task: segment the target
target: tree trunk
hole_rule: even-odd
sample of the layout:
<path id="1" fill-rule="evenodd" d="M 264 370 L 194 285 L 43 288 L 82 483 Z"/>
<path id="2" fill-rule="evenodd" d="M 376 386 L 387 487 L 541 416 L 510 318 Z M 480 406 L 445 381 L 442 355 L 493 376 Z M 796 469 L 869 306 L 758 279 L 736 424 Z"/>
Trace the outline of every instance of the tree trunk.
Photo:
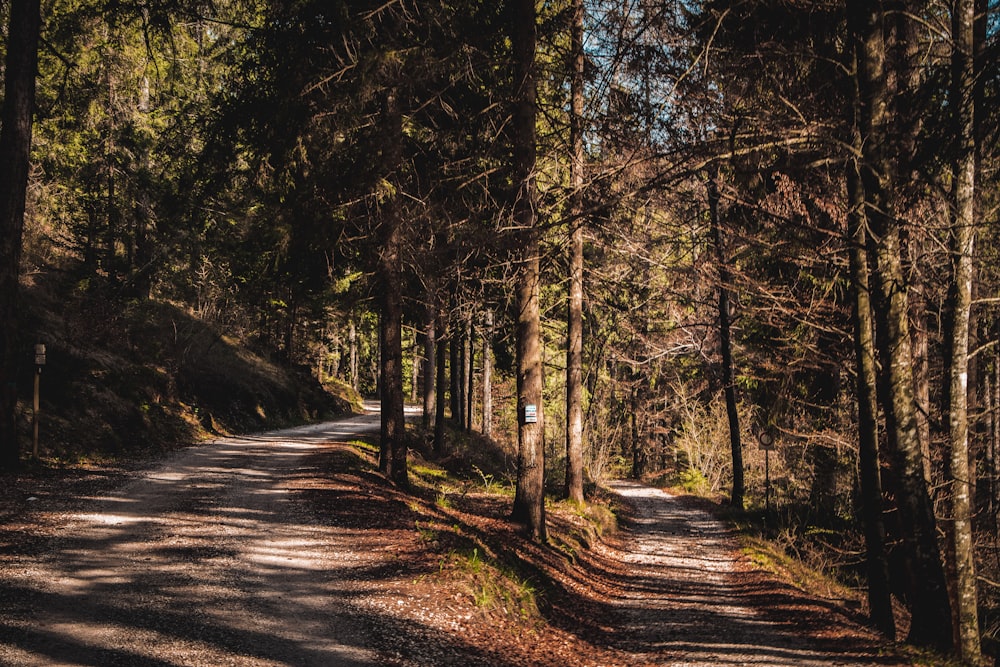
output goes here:
<path id="1" fill-rule="evenodd" d="M 348 334 L 349 348 L 349 380 L 352 387 L 355 391 L 359 391 L 359 371 L 357 332 L 356 324 L 352 316 L 349 322 L 349 330 Z"/>
<path id="2" fill-rule="evenodd" d="M 484 324 L 482 336 L 482 434 L 488 438 L 492 436 L 493 406 L 492 397 L 492 348 L 491 341 L 494 323 L 492 311 L 487 310 L 484 317 Z"/>
<path id="3" fill-rule="evenodd" d="M 892 135 L 889 126 L 885 39 L 883 28 L 884 12 L 878 5 L 852 0 L 847 13 L 861 17 L 855 36 L 858 45 L 859 101 L 863 145 L 862 178 L 865 195 L 865 214 L 872 232 L 868 250 L 876 270 L 874 276 L 880 304 L 876 325 L 887 399 L 885 409 L 887 427 L 894 431 L 893 467 L 899 483 L 897 496 L 900 520 L 904 530 L 904 546 L 914 574 L 909 583 L 909 603 L 912 618 L 908 642 L 949 651 L 952 645 L 950 604 L 936 536 L 936 523 L 923 469 L 922 453 L 915 408 L 914 385 L 906 287 L 900 252 L 900 233 L 898 220 L 893 216 L 892 189 L 896 183 L 896 166 L 889 157 L 894 152 L 887 142 Z"/>
<path id="4" fill-rule="evenodd" d="M 436 297 L 431 296 L 427 305 L 425 316 L 424 357 L 422 373 L 423 385 L 423 425 L 425 429 L 430 429 L 435 423 L 436 393 L 437 344 L 436 318 Z"/>
<path id="5" fill-rule="evenodd" d="M 436 354 L 436 383 L 437 387 L 433 450 L 438 455 L 444 454 L 445 448 L 445 418 L 448 401 L 446 389 L 448 385 L 448 318 L 439 301 L 436 308 Z"/>
<path id="6" fill-rule="evenodd" d="M 288 297 L 288 306 L 286 312 L 286 318 L 284 324 L 284 330 L 282 334 L 282 346 L 281 355 L 285 362 L 290 363 L 294 361 L 295 334 L 297 325 L 298 307 L 296 296 L 293 294 Z"/>
<path id="7" fill-rule="evenodd" d="M 117 153 L 115 140 L 116 134 L 116 110 L 117 102 L 115 92 L 115 82 L 110 67 L 108 71 L 108 95 L 107 124 L 104 129 L 106 139 L 105 164 L 107 179 L 105 196 L 106 234 L 104 239 L 105 263 L 105 270 L 110 284 L 117 285 L 119 276 L 118 246 L 121 215 L 119 209 L 117 197 Z"/>
<path id="8" fill-rule="evenodd" d="M 387 477 L 404 488 L 408 486 L 407 449 L 405 434 L 402 363 L 402 303 L 401 214 L 398 196 L 392 196 L 382 206 L 379 234 L 381 242 L 378 273 L 380 283 L 380 338 L 381 360 L 379 378 L 381 409 L 381 444 L 379 469 Z M 390 89 L 385 95 L 383 113 L 385 148 L 385 166 L 390 179 L 398 180 L 398 171 L 401 165 L 402 119 L 395 90 Z"/>
<path id="9" fill-rule="evenodd" d="M 582 391 L 584 233 L 582 216 L 583 212 L 583 167 L 584 159 L 583 126 L 584 93 L 583 89 L 584 63 L 583 34 L 584 10 L 583 0 L 573 0 L 573 20 L 571 46 L 573 65 L 571 84 L 570 140 L 572 149 L 570 184 L 571 189 L 570 222 L 572 229 L 570 237 L 569 288 L 567 324 L 566 427 L 566 474 L 564 496 L 575 503 L 584 503 L 583 480 L 583 424 Z"/>
<path id="10" fill-rule="evenodd" d="M 637 374 L 634 368 L 630 374 L 633 379 L 629 405 L 629 419 L 631 450 L 632 456 L 631 477 L 635 479 L 641 479 L 646 472 L 646 454 L 641 437 L 639 424 L 640 402 L 640 391 L 636 386 L 635 378 Z"/>
<path id="11" fill-rule="evenodd" d="M 955 0 L 952 11 L 952 77 L 951 104 L 956 142 L 958 149 L 954 166 L 953 203 L 954 207 L 950 238 L 953 261 L 949 342 L 951 346 L 948 418 L 950 448 L 946 481 L 950 487 L 952 526 L 950 544 L 955 596 L 959 656 L 968 664 L 978 664 L 981 660 L 977 591 L 972 528 L 972 486 L 969 459 L 968 390 L 970 322 L 973 287 L 973 253 L 976 232 L 974 215 L 975 161 L 973 102 L 973 44 L 974 0 Z"/>
<path id="12" fill-rule="evenodd" d="M 464 404 L 462 397 L 463 382 L 461 376 L 461 336 L 462 328 L 456 320 L 454 304 L 449 317 L 450 334 L 449 339 L 449 356 L 450 360 L 449 369 L 450 390 L 449 395 L 449 404 L 452 420 L 460 429 L 462 424 L 462 408 Z"/>
<path id="13" fill-rule="evenodd" d="M 463 381 L 465 394 L 464 415 L 464 429 L 468 432 L 472 432 L 474 393 L 474 335 L 473 316 L 470 311 L 465 318 L 465 331 L 463 349 Z"/>
<path id="14" fill-rule="evenodd" d="M 416 404 L 419 397 L 419 388 L 424 362 L 422 351 L 425 346 L 423 342 L 423 333 L 415 328 L 414 333 L 411 360 L 411 373 L 410 400 L 411 404 Z"/>
<path id="15" fill-rule="evenodd" d="M 708 191 L 712 240 L 716 253 L 719 275 L 719 326 L 722 363 L 722 379 L 726 403 L 730 437 L 733 480 L 730 502 L 734 507 L 744 508 L 745 486 L 741 438 L 731 344 L 729 287 L 731 279 L 723 243 L 719 208 L 720 198 L 718 183 L 718 167 L 713 167 L 709 176 Z"/>
<path id="16" fill-rule="evenodd" d="M 541 274 L 539 232 L 536 223 L 536 188 L 534 174 L 536 155 L 536 85 L 535 81 L 536 9 L 534 0 L 514 0 L 512 8 L 512 53 L 514 60 L 515 109 L 513 123 L 513 175 L 517 190 L 513 211 L 519 251 L 516 281 L 516 324 L 515 337 L 518 404 L 518 454 L 517 481 L 512 516 L 513 521 L 523 524 L 530 537 L 538 542 L 547 539 L 544 498 L 544 422 L 539 292 Z M 525 417 L 528 406 L 534 406 L 535 422 L 529 422 Z"/>
<path id="17" fill-rule="evenodd" d="M 931 404 L 930 356 L 929 337 L 925 315 L 927 309 L 922 296 L 911 301 L 910 309 L 913 321 L 918 325 L 913 337 L 914 357 L 913 361 L 915 386 L 914 390 L 917 403 L 918 436 L 921 444 L 921 453 L 925 483 L 932 485 L 931 446 L 931 422 L 929 415 Z"/>
<path id="18" fill-rule="evenodd" d="M 10 0 L 2 120 L 0 130 L 0 469 L 10 471 L 18 468 L 20 457 L 16 431 L 18 307 L 20 265 L 36 83 L 37 51 L 40 23 L 40 5 L 38 0 Z"/>
<path id="19" fill-rule="evenodd" d="M 991 431 L 988 442 L 985 471 L 987 484 L 988 524 L 997 527 L 1000 519 L 1000 335 L 994 334 L 997 348 L 993 358 L 992 388 L 991 397 Z"/>
<path id="20" fill-rule="evenodd" d="M 850 264 L 858 413 L 859 456 L 858 463 L 860 492 L 866 544 L 869 613 L 872 624 L 888 638 L 895 639 L 896 631 L 892 604 L 882 505 L 882 490 L 878 446 L 878 422 L 876 352 L 867 253 L 867 226 L 864 214 L 864 197 L 857 159 L 848 160 L 846 176 L 849 201 L 848 231 L 850 248 Z M 862 143 L 857 114 L 857 79 L 852 77 L 851 87 L 855 97 L 851 121 L 852 129 L 851 143 L 860 154 Z M 856 54 L 850 58 L 856 62 Z"/>

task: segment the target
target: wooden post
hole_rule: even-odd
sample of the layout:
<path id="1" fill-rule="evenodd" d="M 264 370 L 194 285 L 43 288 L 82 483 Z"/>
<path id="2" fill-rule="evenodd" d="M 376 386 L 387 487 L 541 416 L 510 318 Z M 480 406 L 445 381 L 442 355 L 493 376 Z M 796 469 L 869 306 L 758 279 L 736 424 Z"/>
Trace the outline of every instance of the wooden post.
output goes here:
<path id="1" fill-rule="evenodd" d="M 36 461 L 39 457 L 39 420 L 40 398 L 40 386 L 41 366 L 37 366 L 34 381 L 33 412 L 33 457 Z"/>
<path id="2" fill-rule="evenodd" d="M 42 368 L 46 362 L 46 349 L 44 344 L 35 344 L 35 361 L 36 371 L 34 379 L 33 404 L 33 416 L 32 420 L 33 426 L 33 457 L 36 461 L 39 457 L 39 423 L 40 401 L 40 379 Z"/>

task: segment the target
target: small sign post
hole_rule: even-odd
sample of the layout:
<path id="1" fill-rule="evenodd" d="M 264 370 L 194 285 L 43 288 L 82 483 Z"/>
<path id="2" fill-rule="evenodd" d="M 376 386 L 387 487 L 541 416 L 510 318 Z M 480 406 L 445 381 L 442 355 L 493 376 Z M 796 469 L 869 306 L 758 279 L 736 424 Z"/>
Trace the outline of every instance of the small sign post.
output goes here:
<path id="1" fill-rule="evenodd" d="M 36 371 L 34 381 L 33 410 L 33 456 L 36 461 L 39 457 L 39 423 L 40 401 L 40 379 L 42 368 L 46 363 L 46 346 L 40 343 L 35 345 L 35 361 Z"/>

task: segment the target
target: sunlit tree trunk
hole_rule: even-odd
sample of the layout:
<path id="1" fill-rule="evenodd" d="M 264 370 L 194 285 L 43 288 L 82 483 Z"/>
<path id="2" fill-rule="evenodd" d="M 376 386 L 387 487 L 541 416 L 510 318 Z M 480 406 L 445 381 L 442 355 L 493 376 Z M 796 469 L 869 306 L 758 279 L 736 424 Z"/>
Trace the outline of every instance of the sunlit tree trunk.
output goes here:
<path id="1" fill-rule="evenodd" d="M 543 381 L 539 298 L 541 277 L 539 231 L 536 224 L 536 186 L 534 176 L 536 156 L 536 84 L 535 79 L 536 9 L 534 0 L 512 0 L 512 48 L 515 90 L 515 108 L 512 126 L 513 136 L 514 182 L 517 186 L 514 213 L 519 252 L 516 282 L 516 320 L 515 339 L 518 406 L 518 455 L 517 480 L 512 519 L 524 526 L 529 536 L 538 542 L 547 539 L 544 498 L 544 412 L 542 398 Z M 525 418 L 525 410 L 530 404 L 536 411 L 536 421 L 529 423 Z"/>
<path id="2" fill-rule="evenodd" d="M 911 300 L 911 321 L 916 324 L 916 329 L 913 333 L 914 366 L 914 388 L 917 405 L 918 436 L 920 441 L 924 475 L 926 484 L 932 485 L 931 444 L 931 421 L 928 415 L 931 405 L 930 337 L 925 316 L 927 305 L 922 297 Z"/>
<path id="3" fill-rule="evenodd" d="M 974 0 L 954 0 L 952 11 L 952 78 L 951 101 L 957 150 L 953 174 L 953 217 L 950 236 L 953 271 L 950 299 L 950 378 L 948 418 L 950 448 L 947 481 L 949 486 L 952 526 L 950 543 L 956 607 L 955 611 L 959 654 L 968 664 L 977 664 L 982 660 L 978 618 L 978 607 L 972 524 L 972 484 L 969 460 L 969 436 L 968 395 L 970 320 L 973 286 L 973 254 L 976 232 L 974 213 L 975 171 L 975 146 L 973 108 L 973 42 Z"/>
<path id="4" fill-rule="evenodd" d="M 583 481 L 583 409 L 582 405 L 583 383 L 583 284 L 584 274 L 583 176 L 584 156 L 583 130 L 584 93 L 583 88 L 584 64 L 583 35 L 584 8 L 583 0 L 573 0 L 573 20 L 571 42 L 573 65 L 571 84 L 570 139 L 571 143 L 571 200 L 570 213 L 571 217 L 569 291 L 567 321 L 566 420 L 566 476 L 564 493 L 567 499 L 579 503 L 584 502 Z"/>
<path id="5" fill-rule="evenodd" d="M 493 368 L 492 351 L 492 338 L 494 322 L 492 311 L 487 310 L 484 316 L 484 323 L 482 335 L 482 432 L 485 437 L 492 437 L 493 406 L 492 391 L 492 372 Z"/>
<path id="6" fill-rule="evenodd" d="M 851 0 L 847 11 L 861 17 L 853 36 L 858 45 L 859 99 L 863 151 L 861 173 L 865 196 L 865 216 L 872 232 L 868 255 L 875 267 L 874 281 L 881 305 L 876 320 L 878 344 L 885 381 L 887 428 L 894 430 L 892 460 L 898 484 L 897 495 L 898 510 L 904 530 L 904 547 L 914 575 L 908 583 L 911 623 L 908 642 L 950 651 L 952 644 L 950 603 L 936 535 L 936 522 L 925 478 L 915 405 L 912 353 L 908 319 L 909 312 L 904 271 L 902 266 L 899 223 L 893 214 L 892 189 L 896 182 L 896 166 L 891 157 L 894 153 L 889 144 L 890 130 L 886 64 L 885 13 L 880 4 Z"/>
<path id="7" fill-rule="evenodd" d="M 5 470 L 17 469 L 20 457 L 16 430 L 18 323 L 19 278 L 36 83 L 37 56 L 40 22 L 40 5 L 38 0 L 11 0 L 9 8 L 2 119 L 0 130 L 0 467 Z"/>

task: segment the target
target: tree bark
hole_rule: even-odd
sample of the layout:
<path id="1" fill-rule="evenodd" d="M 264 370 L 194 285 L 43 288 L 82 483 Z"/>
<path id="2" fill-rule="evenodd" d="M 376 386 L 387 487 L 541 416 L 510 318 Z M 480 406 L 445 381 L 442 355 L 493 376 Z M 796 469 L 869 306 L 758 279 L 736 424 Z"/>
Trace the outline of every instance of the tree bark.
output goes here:
<path id="1" fill-rule="evenodd" d="M 2 118 L 0 133 L 0 469 L 11 471 L 19 467 L 20 457 L 16 428 L 17 382 L 17 358 L 19 279 L 36 84 L 37 53 L 40 25 L 40 4 L 38 0 L 10 0 Z"/>
<path id="2" fill-rule="evenodd" d="M 437 336 L 436 365 L 436 381 L 437 387 L 435 413 L 433 450 L 436 455 L 442 455 L 445 451 L 445 418 L 448 401 L 446 389 L 448 385 L 448 318 L 439 301 L 436 308 L 436 332 Z"/>
<path id="3" fill-rule="evenodd" d="M 719 276 L 719 326 L 722 363 L 722 379 L 726 403 L 730 437 L 733 481 L 730 502 L 734 507 L 743 508 L 745 500 L 745 482 L 743 466 L 742 447 L 732 354 L 729 287 L 731 279 L 723 243 L 719 209 L 720 197 L 718 183 L 718 167 L 712 167 L 708 182 L 708 192 L 712 241 L 716 254 Z"/>
<path id="4" fill-rule="evenodd" d="M 484 316 L 484 324 L 482 336 L 482 429 L 483 435 L 488 438 L 492 436 L 493 407 L 492 394 L 492 337 L 494 321 L 492 311 L 487 310 Z"/>
<path id="5" fill-rule="evenodd" d="M 414 334 L 411 358 L 411 370 L 410 403 L 416 404 L 419 397 L 419 389 L 422 377 L 422 371 L 424 363 L 423 352 L 425 345 L 423 341 L 423 332 L 415 329 Z"/>
<path id="6" fill-rule="evenodd" d="M 513 176 L 517 189 L 513 209 L 519 252 L 516 282 L 516 322 L 515 339 L 518 406 L 518 458 L 516 490 L 511 519 L 523 525 L 531 538 L 539 542 L 547 539 L 544 498 L 544 421 L 539 292 L 541 274 L 539 232 L 536 222 L 536 186 L 534 176 L 536 156 L 536 85 L 534 60 L 536 47 L 536 8 L 534 0 L 513 0 L 509 8 L 512 12 L 512 32 L 511 36 L 515 92 L 515 104 L 513 124 Z M 524 418 L 529 405 L 536 409 L 536 422 L 529 422 Z"/>
<path id="7" fill-rule="evenodd" d="M 887 426 L 894 431 L 892 460 L 899 487 L 897 495 L 900 519 L 904 529 L 904 546 L 914 574 L 909 583 L 911 622 L 908 642 L 947 651 L 952 647 L 950 603 L 936 535 L 936 523 L 925 479 L 915 406 L 912 349 L 909 332 L 907 295 L 901 256 L 899 223 L 893 214 L 892 190 L 897 182 L 897 167 L 889 156 L 894 153 L 887 139 L 892 136 L 889 125 L 885 35 L 883 25 L 885 11 L 878 4 L 852 0 L 847 12 L 862 18 L 856 23 L 859 81 L 859 101 L 863 146 L 861 175 L 865 194 L 865 215 L 872 231 L 868 251 L 875 268 L 874 279 L 881 306 L 876 319 L 878 345 L 885 381 Z"/>
<path id="8" fill-rule="evenodd" d="M 1000 499 L 1000 334 L 996 342 L 998 348 L 994 355 L 993 364 L 991 403 L 991 431 L 988 444 L 985 473 L 987 477 L 988 497 L 988 524 L 994 527 L 995 532 L 1000 533 Z"/>
<path id="9" fill-rule="evenodd" d="M 952 521 L 950 558 L 954 577 L 956 627 L 960 657 L 968 664 L 979 664 L 982 658 L 978 617 L 978 606 L 972 525 L 972 489 L 969 453 L 968 391 L 970 323 L 973 286 L 973 254 L 976 232 L 974 213 L 975 175 L 975 153 L 973 83 L 974 0 L 955 0 L 952 9 L 952 76 L 951 103 L 957 149 L 953 172 L 953 219 L 950 236 L 953 267 L 951 290 L 951 313 L 948 423 L 950 448 L 947 481 L 949 486 Z"/>
<path id="10" fill-rule="evenodd" d="M 915 386 L 914 387 L 917 409 L 918 435 L 921 445 L 921 453 L 925 483 L 932 486 L 931 423 L 929 416 L 931 405 L 930 339 L 924 314 L 928 311 L 922 295 L 910 301 L 911 321 L 916 324 L 916 329 L 913 333 L 913 341 L 914 357 L 913 361 Z"/>
<path id="11" fill-rule="evenodd" d="M 381 360 L 380 365 L 381 443 L 379 469 L 388 478 L 403 487 L 408 487 L 407 456 L 404 412 L 402 334 L 402 303 L 401 214 L 398 194 L 389 198 L 382 206 L 379 234 L 381 242 L 378 272 L 380 287 L 380 340 Z M 385 94 L 383 112 L 385 151 L 383 158 L 390 179 L 397 180 L 402 161 L 402 118 L 396 91 L 391 89 Z"/>
<path id="12" fill-rule="evenodd" d="M 1000 339 L 994 332 L 994 340 L 997 348 L 993 355 L 993 371 L 991 375 L 990 408 L 990 433 L 988 437 L 984 464 L 985 468 L 984 473 L 987 488 L 986 492 L 987 514 L 985 521 L 987 525 L 997 527 L 1000 514 L 1000 491 L 998 468 L 998 454 L 1000 454 Z"/>
<path id="13" fill-rule="evenodd" d="M 462 363 L 461 357 L 462 329 L 457 320 L 455 302 L 453 298 L 451 311 L 449 315 L 449 357 L 450 361 L 449 368 L 449 378 L 450 382 L 449 403 L 452 420 L 460 429 L 463 423 L 462 414 L 464 403 L 462 399 L 463 384 L 461 375 Z"/>
<path id="14" fill-rule="evenodd" d="M 359 376 L 357 330 L 356 324 L 352 316 L 349 322 L 348 340 L 349 344 L 349 380 L 352 387 L 355 391 L 359 391 Z"/>
<path id="15" fill-rule="evenodd" d="M 859 481 L 866 546 L 869 613 L 872 624 L 888 638 L 895 639 L 896 631 L 892 604 L 882 505 L 882 490 L 879 460 L 876 349 L 866 248 L 867 244 L 866 221 L 864 215 L 864 195 L 857 157 L 847 161 L 846 175 L 849 203 L 848 230 L 850 249 L 850 264 L 858 413 L 859 456 L 858 461 Z M 862 140 L 857 115 L 857 78 L 852 76 L 851 87 L 854 99 L 851 121 L 852 130 L 851 143 L 859 155 L 862 149 Z M 856 63 L 856 53 L 850 59 Z"/>
<path id="16" fill-rule="evenodd" d="M 474 395 L 474 335 L 473 316 L 471 310 L 465 317 L 463 352 L 463 382 L 465 395 L 464 408 L 464 429 L 468 432 L 472 432 Z"/>
<path id="17" fill-rule="evenodd" d="M 567 321 L 566 428 L 566 472 L 564 496 L 575 503 L 584 503 L 583 478 L 583 410 L 582 406 L 583 362 L 583 281 L 584 275 L 583 171 L 584 161 L 583 126 L 584 94 L 584 61 L 583 38 L 584 7 L 583 0 L 573 0 L 573 21 L 571 43 L 573 66 L 571 81 L 570 139 L 572 153 L 570 165 L 570 183 L 571 191 L 570 218 L 571 222 L 569 291 Z"/>
<path id="18" fill-rule="evenodd" d="M 424 355 L 422 372 L 423 386 L 423 428 L 430 429 L 434 424 L 436 401 L 437 335 L 436 326 L 436 297 L 431 296 L 426 307 L 425 320 Z"/>

